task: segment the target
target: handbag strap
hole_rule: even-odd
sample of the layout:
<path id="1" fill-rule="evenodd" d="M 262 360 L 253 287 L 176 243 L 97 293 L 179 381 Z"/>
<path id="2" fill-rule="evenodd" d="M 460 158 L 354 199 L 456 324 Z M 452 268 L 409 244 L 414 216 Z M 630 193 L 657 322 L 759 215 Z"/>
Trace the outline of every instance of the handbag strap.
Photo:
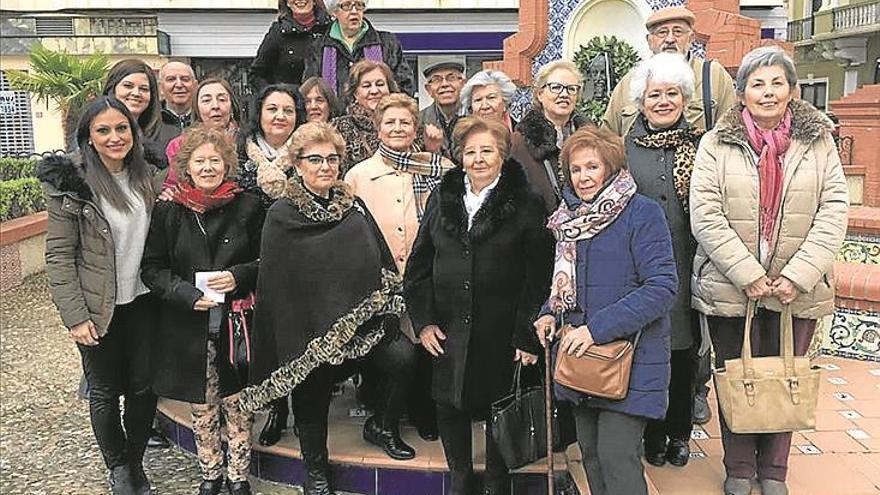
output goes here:
<path id="1" fill-rule="evenodd" d="M 743 364 L 743 378 L 750 379 L 754 378 L 755 374 L 751 348 L 751 332 L 757 301 L 749 299 L 747 304 L 744 330 L 743 343 L 741 353 L 741 357 Z"/>
<path id="2" fill-rule="evenodd" d="M 793 324 L 791 306 L 788 304 L 783 306 L 782 312 L 780 318 L 780 336 L 782 355 L 784 361 L 786 377 L 795 377 L 793 334 Z"/>
<path id="3" fill-rule="evenodd" d="M 517 364 L 515 365 L 514 378 L 511 389 L 510 393 L 516 395 L 516 400 L 520 399 L 522 394 L 521 377 L 522 366 L 523 366 L 521 361 L 517 361 Z"/>

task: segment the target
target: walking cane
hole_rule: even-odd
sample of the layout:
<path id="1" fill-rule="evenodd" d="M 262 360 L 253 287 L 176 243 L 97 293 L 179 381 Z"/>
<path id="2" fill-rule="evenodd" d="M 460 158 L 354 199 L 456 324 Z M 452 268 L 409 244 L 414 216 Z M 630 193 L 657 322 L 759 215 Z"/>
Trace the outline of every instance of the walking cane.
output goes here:
<path id="1" fill-rule="evenodd" d="M 552 424 L 553 410 L 552 397 L 551 346 L 551 337 L 552 329 L 548 328 L 547 335 L 545 335 L 544 356 L 545 369 L 544 376 L 546 439 L 547 465 L 547 495 L 554 495 L 554 470 L 553 445 Z"/>

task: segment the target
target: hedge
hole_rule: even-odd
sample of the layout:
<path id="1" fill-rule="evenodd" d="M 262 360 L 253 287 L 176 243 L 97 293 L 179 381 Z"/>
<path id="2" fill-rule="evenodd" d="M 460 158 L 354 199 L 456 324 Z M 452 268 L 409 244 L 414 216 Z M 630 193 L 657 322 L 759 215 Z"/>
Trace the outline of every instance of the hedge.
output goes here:
<path id="1" fill-rule="evenodd" d="M 34 176 L 36 165 L 39 160 L 33 159 L 29 159 L 5 157 L 0 157 L 0 181 L 5 181 Z"/>
<path id="2" fill-rule="evenodd" d="M 41 186 L 39 180 L 34 177 L 26 177 L 10 180 L 0 181 L 0 221 L 5 221 L 38 212 L 45 209 L 45 202 Z"/>

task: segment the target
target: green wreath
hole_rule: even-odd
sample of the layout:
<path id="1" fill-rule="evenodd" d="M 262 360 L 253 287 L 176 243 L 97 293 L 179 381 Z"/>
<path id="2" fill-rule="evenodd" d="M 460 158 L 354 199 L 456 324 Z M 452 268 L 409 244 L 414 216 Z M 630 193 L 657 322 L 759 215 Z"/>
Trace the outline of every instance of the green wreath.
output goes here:
<path id="1" fill-rule="evenodd" d="M 586 44 L 579 47 L 574 56 L 574 62 L 583 74 L 589 74 L 589 63 L 598 55 L 603 52 L 609 54 L 611 69 L 611 85 L 609 89 L 613 89 L 623 76 L 631 70 L 641 59 L 635 49 L 628 43 L 613 36 L 595 36 Z M 578 105 L 578 110 L 596 123 L 601 121 L 608 103 L 608 97 L 603 97 L 592 99 L 583 99 Z"/>

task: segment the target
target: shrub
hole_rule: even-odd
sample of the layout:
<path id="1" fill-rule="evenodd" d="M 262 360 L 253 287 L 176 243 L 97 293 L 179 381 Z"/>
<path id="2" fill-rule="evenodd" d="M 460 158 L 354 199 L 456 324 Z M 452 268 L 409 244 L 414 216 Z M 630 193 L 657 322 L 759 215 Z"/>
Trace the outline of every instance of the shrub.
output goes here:
<path id="1" fill-rule="evenodd" d="M 42 189 L 39 180 L 34 177 L 26 177 L 17 179 L 0 181 L 0 221 L 5 221 L 34 213 L 45 209 L 45 204 Z"/>
<path id="2" fill-rule="evenodd" d="M 38 160 L 34 159 L 29 159 L 6 157 L 0 157 L 0 181 L 5 181 L 29 177 L 33 177 Z"/>

